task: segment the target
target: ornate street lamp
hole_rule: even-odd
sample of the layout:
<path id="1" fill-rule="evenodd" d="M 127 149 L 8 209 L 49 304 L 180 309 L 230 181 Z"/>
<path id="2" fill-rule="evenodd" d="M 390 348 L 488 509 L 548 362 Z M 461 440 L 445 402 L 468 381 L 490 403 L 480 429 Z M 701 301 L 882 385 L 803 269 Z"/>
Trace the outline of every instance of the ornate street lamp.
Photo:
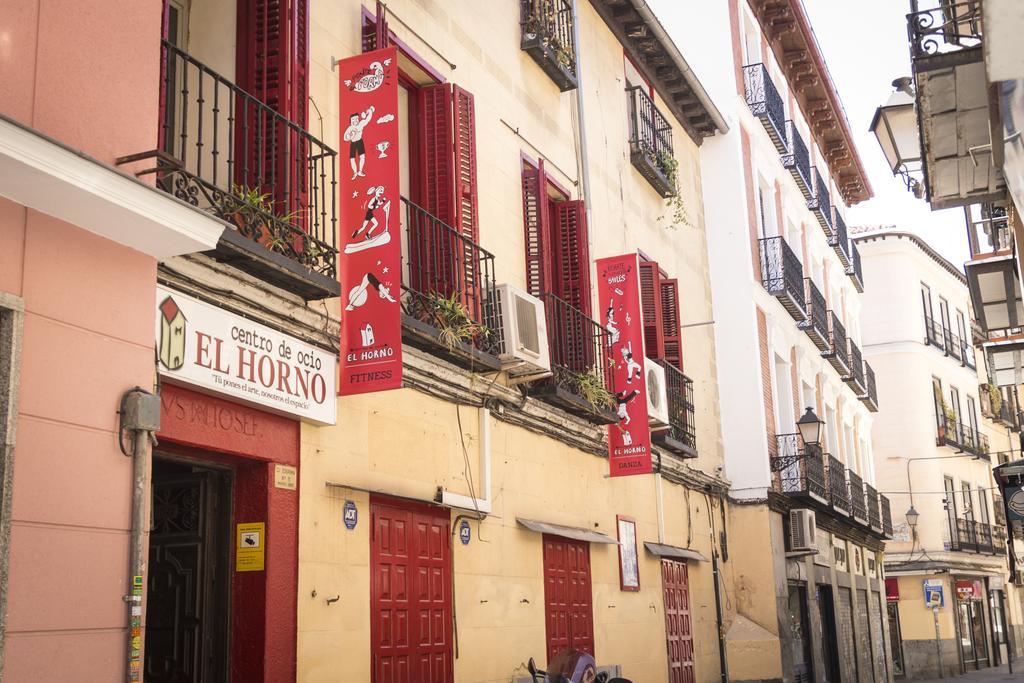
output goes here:
<path id="1" fill-rule="evenodd" d="M 875 136 L 894 176 L 901 175 L 907 187 L 916 197 L 921 198 L 925 192 L 923 186 L 911 173 L 921 168 L 922 158 L 915 105 L 915 95 L 910 77 L 903 77 L 893 81 L 894 91 L 886 103 L 877 108 L 871 123 L 870 130 Z"/>
<path id="2" fill-rule="evenodd" d="M 916 532 L 916 528 L 919 518 L 919 514 L 913 506 L 912 504 L 911 507 L 907 510 L 906 515 L 907 523 L 911 530 L 912 534 Z"/>
<path id="3" fill-rule="evenodd" d="M 813 411 L 811 407 L 807 407 L 804 415 L 798 420 L 797 425 L 801 438 L 806 446 L 817 446 L 820 441 L 821 430 L 823 423 Z"/>

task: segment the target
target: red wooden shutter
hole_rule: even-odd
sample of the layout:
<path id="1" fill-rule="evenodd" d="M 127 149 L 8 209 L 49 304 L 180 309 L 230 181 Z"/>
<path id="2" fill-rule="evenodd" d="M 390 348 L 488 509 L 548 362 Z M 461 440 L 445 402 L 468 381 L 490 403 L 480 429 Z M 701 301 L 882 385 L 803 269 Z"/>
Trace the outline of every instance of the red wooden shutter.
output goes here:
<path id="1" fill-rule="evenodd" d="M 376 4 L 376 14 L 374 20 L 369 20 L 364 16 L 362 28 L 362 52 L 369 52 L 378 49 L 382 49 L 390 45 L 390 38 L 389 29 L 386 17 L 386 8 L 379 0 Z"/>
<path id="2" fill-rule="evenodd" d="M 645 353 L 648 358 L 657 359 L 664 359 L 665 349 L 665 341 L 662 314 L 662 293 L 660 272 L 657 262 L 644 261 L 639 264 L 640 290 L 643 324 Z"/>
<path id="3" fill-rule="evenodd" d="M 453 86 L 452 98 L 455 184 L 455 222 L 453 226 L 474 243 L 479 244 L 477 169 L 477 161 L 475 139 L 475 112 L 473 95 L 459 86 Z"/>
<path id="4" fill-rule="evenodd" d="M 571 200 L 557 203 L 557 242 L 554 246 L 557 254 L 556 265 L 557 273 L 553 273 L 555 289 L 554 293 L 587 316 L 591 315 L 590 267 L 588 237 L 584 202 L 580 200 Z"/>
<path id="5" fill-rule="evenodd" d="M 660 283 L 661 293 L 661 320 L 663 330 L 662 334 L 664 342 L 664 359 L 682 371 L 683 365 L 679 304 L 678 279 L 662 279 Z"/>
<path id="6" fill-rule="evenodd" d="M 424 209 L 448 225 L 455 227 L 456 219 L 456 209 L 454 199 L 455 175 L 454 165 L 452 86 L 446 83 L 418 88 L 418 101 L 420 153 L 420 184 L 418 201 Z"/>
<path id="7" fill-rule="evenodd" d="M 544 163 L 541 158 L 536 167 L 524 163 L 522 174 L 524 228 L 525 235 L 526 255 L 527 292 L 538 297 L 550 291 L 552 280 L 552 265 L 551 261 L 552 243 L 550 219 L 548 209 Z"/>

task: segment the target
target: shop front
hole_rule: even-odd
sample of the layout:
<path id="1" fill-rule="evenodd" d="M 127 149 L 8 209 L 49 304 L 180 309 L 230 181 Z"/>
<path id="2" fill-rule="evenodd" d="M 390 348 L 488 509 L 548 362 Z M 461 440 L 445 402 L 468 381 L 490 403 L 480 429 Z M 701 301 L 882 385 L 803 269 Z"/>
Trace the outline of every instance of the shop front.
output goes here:
<path id="1" fill-rule="evenodd" d="M 961 577 L 954 577 L 957 636 L 959 640 L 962 665 L 967 671 L 990 667 L 990 634 L 985 607 L 987 593 L 984 579 Z"/>

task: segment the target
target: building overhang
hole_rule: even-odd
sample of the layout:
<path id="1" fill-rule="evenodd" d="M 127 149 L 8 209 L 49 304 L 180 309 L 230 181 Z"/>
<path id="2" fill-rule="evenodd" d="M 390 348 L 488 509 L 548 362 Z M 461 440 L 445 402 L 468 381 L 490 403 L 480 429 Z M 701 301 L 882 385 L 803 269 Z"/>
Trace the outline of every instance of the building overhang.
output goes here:
<path id="1" fill-rule="evenodd" d="M 871 198 L 873 193 L 866 171 L 856 149 L 852 132 L 801 0 L 748 0 L 794 93 L 845 203 L 849 206 Z"/>
<path id="2" fill-rule="evenodd" d="M 704 138 L 728 131 L 728 125 L 683 56 L 645 0 L 591 0 L 592 5 L 624 47 L 637 66 L 641 68 L 672 113 L 696 143 L 700 144 Z"/>
<path id="3" fill-rule="evenodd" d="M 1024 339 L 1015 339 L 1017 340 L 993 341 L 985 344 L 984 348 L 988 361 L 990 380 L 998 386 L 1014 386 L 1024 383 Z"/>
<path id="4" fill-rule="evenodd" d="M 605 534 L 588 529 L 568 526 L 517 517 L 518 524 L 527 529 L 539 533 L 553 535 L 586 542 L 619 545 L 617 540 Z"/>
<path id="5" fill-rule="evenodd" d="M 657 557 L 673 559 L 692 560 L 704 562 L 709 562 L 708 558 L 698 551 L 660 543 L 650 542 L 644 542 L 644 546 L 647 552 Z"/>
<path id="6" fill-rule="evenodd" d="M 965 271 L 973 307 L 978 321 L 985 333 L 1019 327 L 1024 323 L 1024 307 L 1021 300 L 1021 288 L 1015 262 L 1012 256 L 1003 256 L 994 258 L 965 262 Z"/>
<path id="7" fill-rule="evenodd" d="M 228 225 L 215 217 L 63 144 L 0 114 L 0 196 L 158 259 L 214 249 Z"/>

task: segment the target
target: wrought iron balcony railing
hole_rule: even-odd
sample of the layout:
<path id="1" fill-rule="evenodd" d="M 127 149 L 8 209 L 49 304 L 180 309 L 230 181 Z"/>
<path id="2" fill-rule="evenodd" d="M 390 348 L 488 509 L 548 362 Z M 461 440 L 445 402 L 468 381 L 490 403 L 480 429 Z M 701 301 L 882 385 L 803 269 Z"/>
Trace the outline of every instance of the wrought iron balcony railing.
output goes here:
<path id="1" fill-rule="evenodd" d="M 879 494 L 879 498 L 882 524 L 882 534 L 885 539 L 891 539 L 893 536 L 893 532 L 891 508 L 889 499 L 884 495 Z"/>
<path id="2" fill-rule="evenodd" d="M 854 286 L 858 292 L 863 293 L 864 289 L 864 283 L 861 259 L 858 246 L 854 241 L 849 242 L 851 262 L 845 269 L 846 274 L 851 277 Z M 842 220 L 837 214 L 837 223 Z"/>
<path id="3" fill-rule="evenodd" d="M 811 278 L 805 278 L 805 290 L 806 316 L 804 320 L 798 323 L 798 327 L 806 332 L 819 351 L 827 351 L 829 347 L 829 335 L 827 315 L 827 308 L 824 296 Z"/>
<path id="4" fill-rule="evenodd" d="M 941 324 L 933 319 L 926 313 L 925 316 L 925 343 L 936 347 L 945 353 L 945 330 Z"/>
<path id="5" fill-rule="evenodd" d="M 853 518 L 857 521 L 863 524 L 868 524 L 868 516 L 866 504 L 864 485 L 862 478 L 857 474 L 851 470 L 847 469 L 847 474 L 851 505 L 851 513 Z"/>
<path id="6" fill-rule="evenodd" d="M 626 88 L 627 99 L 629 107 L 630 153 L 631 163 L 662 197 L 671 197 L 676 191 L 676 176 L 677 162 L 674 156 L 671 124 L 640 85 Z"/>
<path id="7" fill-rule="evenodd" d="M 774 474 L 774 485 L 777 492 L 794 497 L 809 497 L 823 504 L 828 504 L 824 465 L 820 449 L 804 445 L 799 433 L 777 435 L 777 453 L 771 457 L 771 469 Z"/>
<path id="8" fill-rule="evenodd" d="M 213 256 L 310 300 L 337 296 L 340 292 L 337 269 L 335 152 L 308 132 L 204 64 L 168 42 L 161 41 L 159 141 L 157 149 L 119 158 L 116 163 L 128 165 L 150 159 L 153 165 L 138 174 L 155 174 L 157 187 L 234 225 L 236 230 L 226 232 Z"/>
<path id="9" fill-rule="evenodd" d="M 870 412 L 877 412 L 879 407 L 875 374 L 870 364 L 864 361 L 865 391 L 858 396 L 858 397 L 866 406 Z"/>
<path id="10" fill-rule="evenodd" d="M 828 244 L 832 247 L 842 263 L 845 269 L 851 265 L 851 258 L 850 254 L 851 248 L 847 233 L 847 229 L 844 218 L 837 212 L 835 215 L 834 225 L 828 240 Z"/>
<path id="11" fill-rule="evenodd" d="M 833 230 L 833 212 L 828 185 L 822 177 L 820 171 L 817 167 L 813 167 L 811 173 L 813 184 L 811 197 L 807 202 L 807 207 L 816 217 L 826 236 L 831 237 Z"/>
<path id="12" fill-rule="evenodd" d="M 848 343 L 845 328 L 834 310 L 828 310 L 828 319 L 829 348 L 821 355 L 827 359 L 840 376 L 844 377 L 849 375 L 851 366 L 848 351 Z"/>
<path id="13" fill-rule="evenodd" d="M 958 361 L 962 360 L 963 345 L 958 335 L 949 329 L 944 329 L 944 341 L 945 353 Z"/>
<path id="14" fill-rule="evenodd" d="M 826 454 L 826 471 L 828 486 L 828 496 L 830 504 L 835 511 L 848 517 L 851 513 L 851 507 L 845 467 L 840 461 L 831 454 Z"/>
<path id="15" fill-rule="evenodd" d="M 867 390 L 864 372 L 864 364 L 861 352 L 858 346 L 853 340 L 848 338 L 848 354 L 850 366 L 850 373 L 842 379 L 853 389 L 855 394 L 859 396 Z"/>
<path id="16" fill-rule="evenodd" d="M 961 361 L 964 366 L 974 370 L 976 369 L 976 360 L 973 346 L 965 339 L 960 339 L 960 347 Z"/>
<path id="17" fill-rule="evenodd" d="M 521 49 L 527 52 L 531 57 L 560 88 L 563 92 L 577 88 L 577 61 L 575 48 L 572 4 L 567 0 L 520 0 L 521 20 Z"/>
<path id="18" fill-rule="evenodd" d="M 792 120 L 787 120 L 786 125 L 786 133 L 788 144 L 787 150 L 780 156 L 784 168 L 788 169 L 801 192 L 806 200 L 811 200 L 811 187 L 810 164 L 808 149 L 797 128 Z"/>
<path id="19" fill-rule="evenodd" d="M 425 342 L 431 350 L 443 350 L 458 364 L 500 369 L 500 363 L 495 357 L 501 344 L 500 309 L 496 298 L 494 256 L 460 232 L 402 196 L 401 220 L 403 249 L 403 263 L 401 277 L 403 321 L 409 340 Z"/>
<path id="20" fill-rule="evenodd" d="M 993 554 L 999 555 L 1003 555 L 1006 553 L 1007 545 L 1007 534 L 1004 528 L 1000 528 L 999 526 L 992 526 L 992 548 Z"/>
<path id="21" fill-rule="evenodd" d="M 609 336 L 607 329 L 578 309 L 554 294 L 546 293 L 540 297 L 544 301 L 549 349 L 553 375 L 550 379 L 535 383 L 534 391 L 565 410 L 600 424 L 611 424 L 618 420 L 615 410 L 613 378 L 610 371 Z"/>
<path id="22" fill-rule="evenodd" d="M 784 103 L 764 64 L 759 63 L 743 66 L 746 101 L 753 115 L 761 120 L 762 124 L 772 140 L 778 152 L 782 155 L 788 148 Z"/>
<path id="23" fill-rule="evenodd" d="M 985 203 L 980 205 L 966 209 L 969 244 L 972 259 L 976 259 L 1010 254 L 1014 246 L 1013 232 L 1010 227 L 1006 209 L 990 203 Z"/>
<path id="24" fill-rule="evenodd" d="M 982 40 L 982 3 L 978 0 L 969 0 L 962 2 L 943 0 L 938 6 L 912 13 L 907 16 L 912 55 L 915 59 L 980 47 Z"/>
<path id="25" fill-rule="evenodd" d="M 879 498 L 879 494 L 875 488 L 869 484 L 865 483 L 864 486 L 868 520 L 868 525 L 877 532 L 882 532 L 882 525 Z"/>
<path id="26" fill-rule="evenodd" d="M 938 432 L 936 444 L 940 446 L 947 445 L 961 451 L 988 458 L 989 445 L 987 436 L 980 433 L 969 425 L 963 423 L 953 417 L 941 415 L 937 417 L 937 428 Z"/>
<path id="27" fill-rule="evenodd" d="M 803 267 L 797 256 L 782 237 L 760 238 L 760 264 L 762 283 L 769 294 L 775 296 L 796 321 L 802 322 L 806 315 L 806 305 L 803 278 Z"/>
<path id="28" fill-rule="evenodd" d="M 966 552 L 973 552 L 981 554 L 997 554 L 1005 551 L 1005 538 L 996 540 L 997 538 L 991 525 L 969 519 L 956 518 L 956 527 L 955 542 L 951 543 L 951 549 Z M 998 547 L 1001 539 L 1003 548 Z"/>
<path id="29" fill-rule="evenodd" d="M 667 402 L 670 428 L 656 432 L 652 435 L 655 442 L 684 457 L 696 457 L 697 453 L 693 381 L 673 364 L 661 359 L 653 360 L 664 369 L 666 377 Z"/>

